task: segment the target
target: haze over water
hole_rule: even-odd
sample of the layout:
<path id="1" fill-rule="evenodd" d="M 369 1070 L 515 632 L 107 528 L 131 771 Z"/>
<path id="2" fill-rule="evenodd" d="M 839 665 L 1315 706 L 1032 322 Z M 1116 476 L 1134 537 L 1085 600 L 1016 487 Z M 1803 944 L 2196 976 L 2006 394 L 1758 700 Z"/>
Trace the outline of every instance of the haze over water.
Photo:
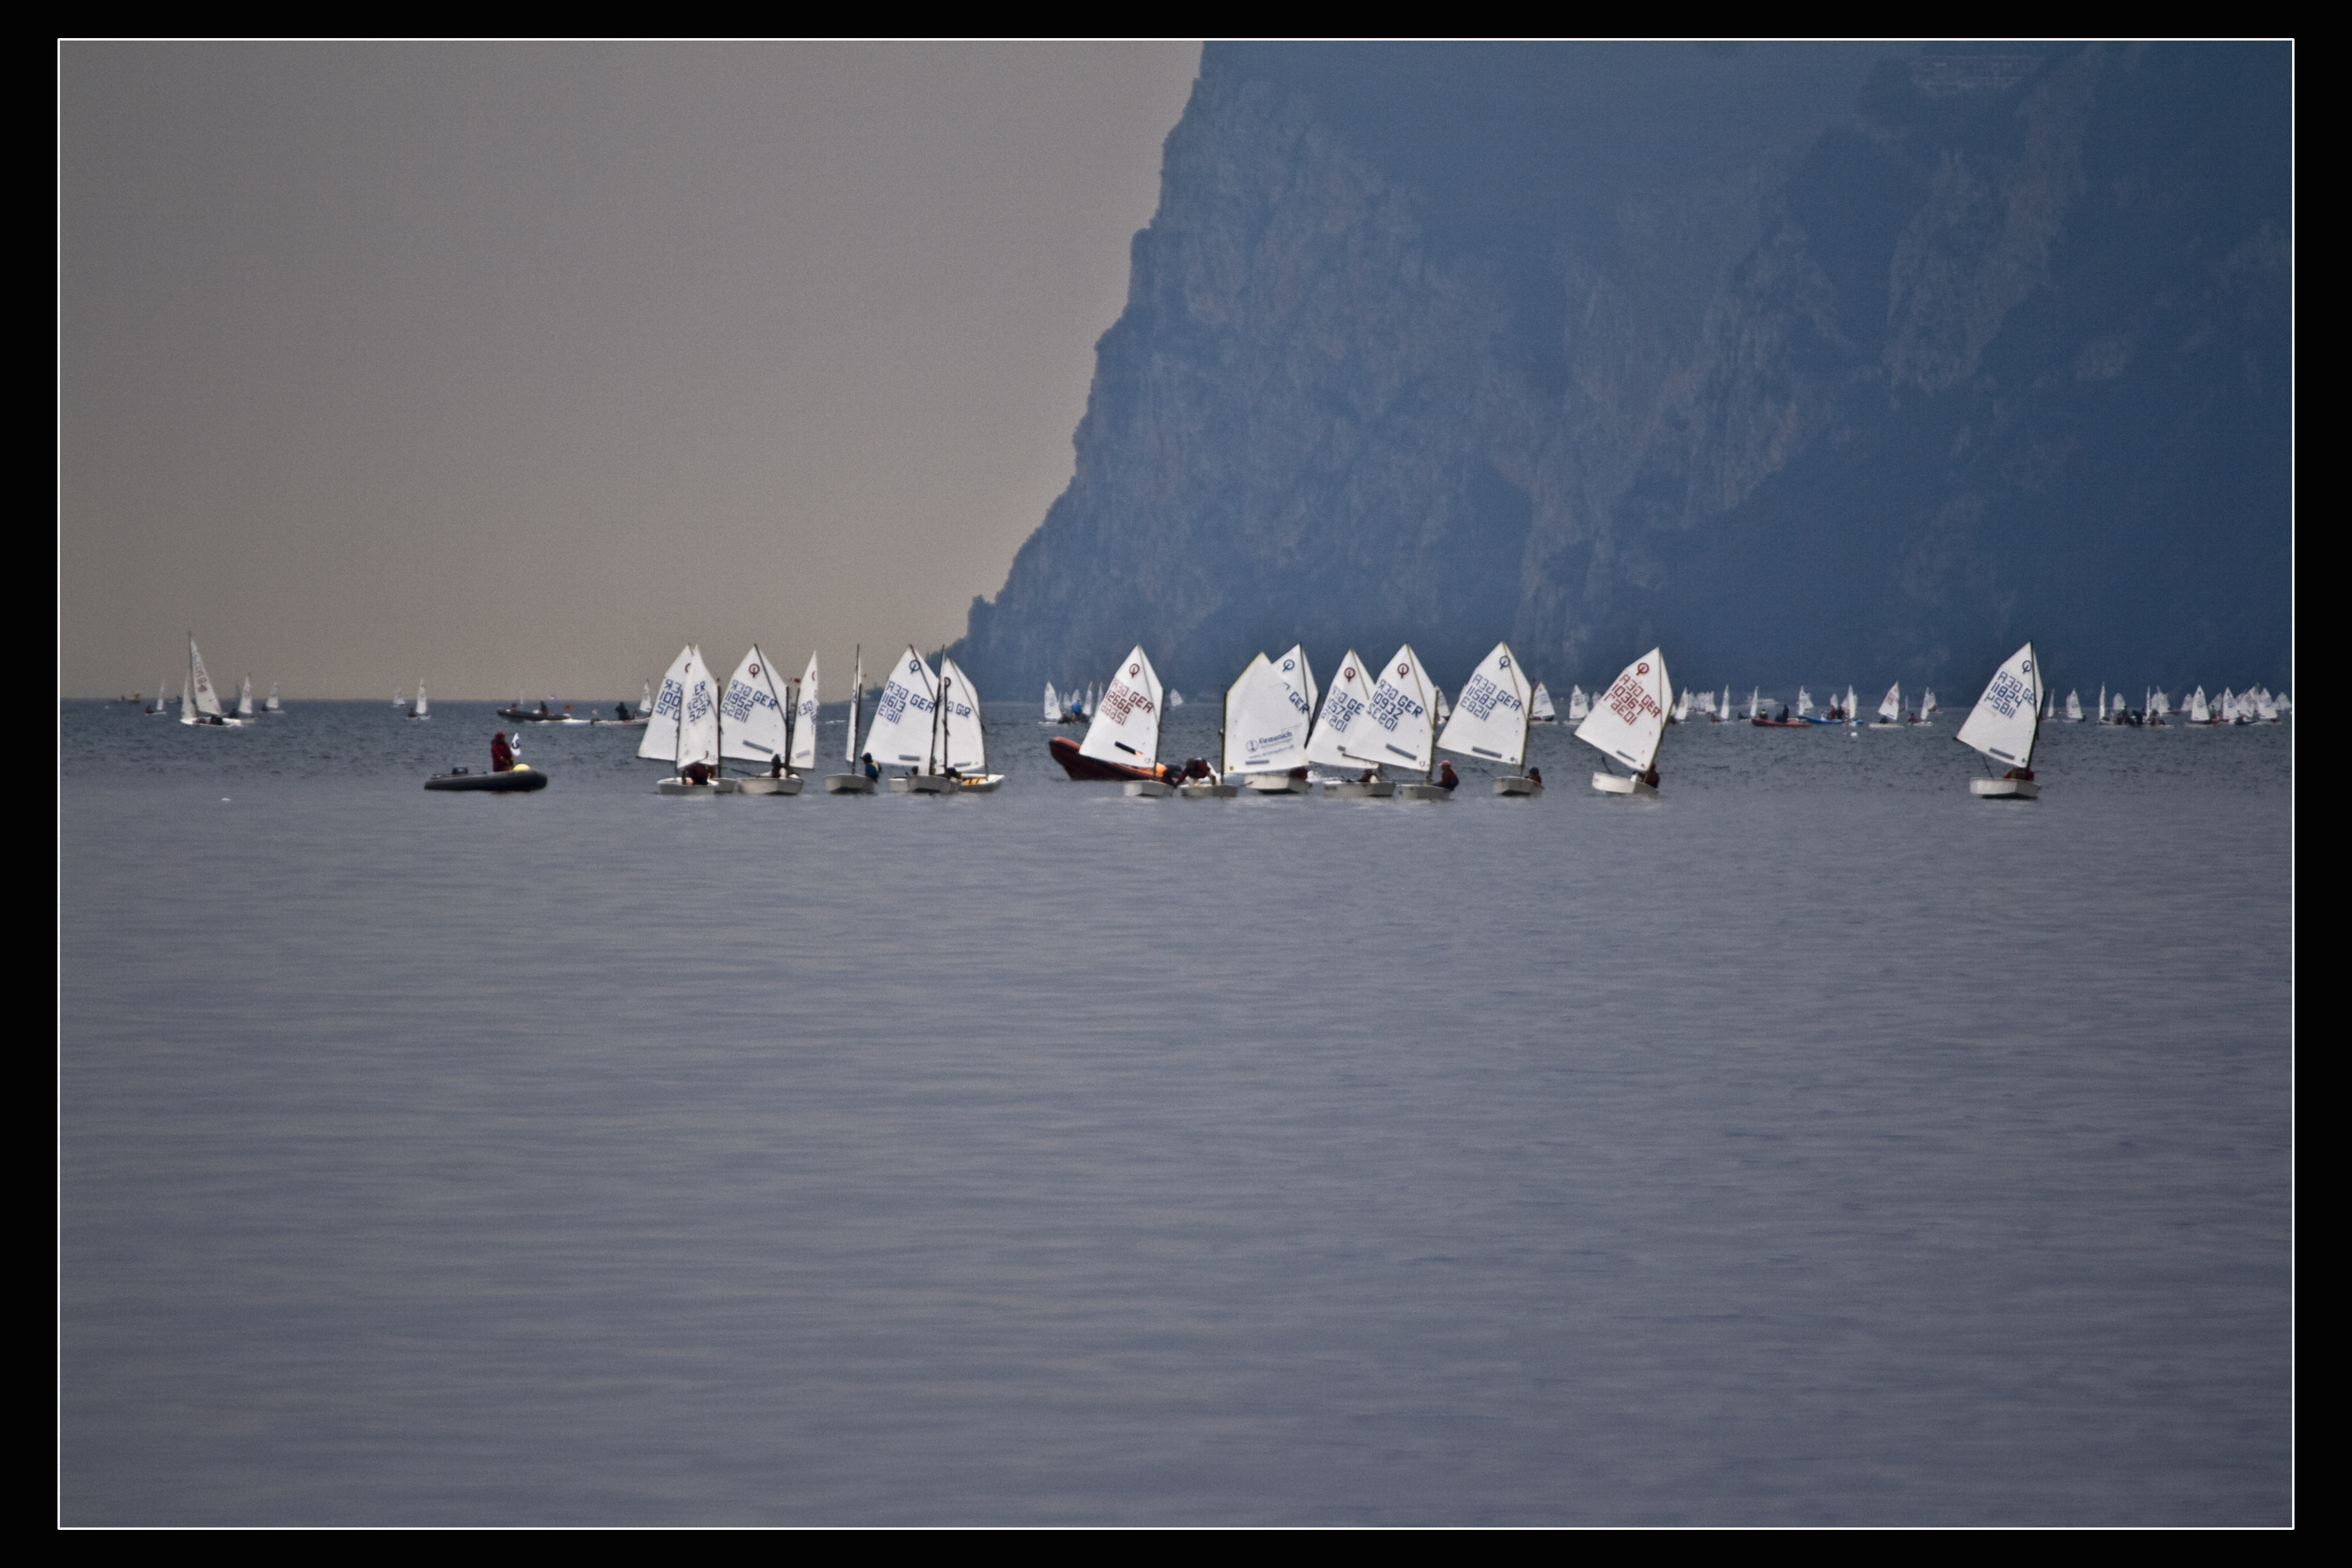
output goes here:
<path id="1" fill-rule="evenodd" d="M 445 702 L 421 725 L 379 703 L 304 704 L 247 732 L 195 731 L 111 704 L 64 704 L 61 816 L 61 1512 L 69 1522 L 2283 1522 L 2290 1519 L 2291 729 L 2044 729 L 2034 804 L 1973 801 L 1954 710 L 1932 732 L 1672 729 L 1656 802 L 1597 798 L 1566 726 L 1537 732 L 1544 798 L 1408 802 L 1137 800 L 1058 777 L 1027 704 L 992 708 L 992 798 L 656 799 L 632 731 L 533 729 L 523 753 L 553 779 L 530 798 L 427 795 L 425 773 L 487 761 L 488 706 Z M 1213 704 L 1181 709 L 1164 755 L 1211 750 Z"/>

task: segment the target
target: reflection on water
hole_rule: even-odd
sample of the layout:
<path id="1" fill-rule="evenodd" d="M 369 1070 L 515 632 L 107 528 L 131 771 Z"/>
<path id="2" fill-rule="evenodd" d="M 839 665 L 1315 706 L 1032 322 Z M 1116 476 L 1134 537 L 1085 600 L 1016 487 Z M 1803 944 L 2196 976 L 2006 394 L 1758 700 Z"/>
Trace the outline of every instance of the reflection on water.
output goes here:
<path id="1" fill-rule="evenodd" d="M 992 718 L 1004 791 L 991 798 L 658 800 L 630 731 L 533 731 L 524 750 L 555 782 L 527 799 L 426 795 L 424 773 L 487 758 L 488 707 L 450 703 L 410 725 L 382 704 L 305 705 L 250 733 L 198 733 L 100 704 L 67 707 L 62 824 L 62 1497 L 68 1520 L 114 1521 L 2279 1521 L 2288 1516 L 2291 731 L 2052 731 L 2032 806 L 1969 800 L 1976 758 L 1941 735 L 1685 726 L 1668 734 L 1658 802 L 1600 800 L 1565 727 L 1538 737 L 1550 793 L 1537 802 L 1135 801 L 1051 774 L 1033 717 Z M 1171 751 L 1209 751 L 1215 713 L 1181 709 Z"/>

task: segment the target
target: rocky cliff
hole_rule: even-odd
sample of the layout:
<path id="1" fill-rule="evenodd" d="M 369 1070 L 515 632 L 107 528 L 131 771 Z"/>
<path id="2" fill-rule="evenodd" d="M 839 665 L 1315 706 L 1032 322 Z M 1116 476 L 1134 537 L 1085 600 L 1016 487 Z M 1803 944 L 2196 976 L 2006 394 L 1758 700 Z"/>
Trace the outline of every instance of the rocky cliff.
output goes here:
<path id="1" fill-rule="evenodd" d="M 2059 682 L 2289 682 L 2291 130 L 2287 54 L 2282 47 L 2032 47 L 1895 53 L 1843 47 L 1213 46 L 1166 153 L 1159 213 L 1135 239 L 1128 308 L 1102 339 L 1071 485 L 1021 551 L 994 602 L 976 599 L 958 657 L 992 691 L 1097 675 L 1139 639 L 1177 686 L 1221 686 L 1252 652 L 1303 638 L 1325 665 L 1350 643 L 1374 658 L 1409 638 L 1450 685 L 1500 636 L 1555 684 L 1599 679 L 1655 641 L 1691 684 L 1935 680 L 1957 692 L 2028 636 Z"/>

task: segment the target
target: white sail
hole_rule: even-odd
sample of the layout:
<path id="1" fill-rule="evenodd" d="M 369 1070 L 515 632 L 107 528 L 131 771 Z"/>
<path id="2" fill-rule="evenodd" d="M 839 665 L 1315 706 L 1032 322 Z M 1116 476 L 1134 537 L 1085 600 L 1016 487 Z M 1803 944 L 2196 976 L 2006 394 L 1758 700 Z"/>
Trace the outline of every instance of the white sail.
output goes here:
<path id="1" fill-rule="evenodd" d="M 698 763 L 716 768 L 720 763 L 721 723 L 717 683 L 698 646 L 692 647 L 692 667 L 686 679 L 683 706 L 678 723 L 676 762 L 681 769 Z"/>
<path id="2" fill-rule="evenodd" d="M 1903 716 L 1903 707 L 1899 681 L 1889 688 L 1877 710 L 1881 719 L 1891 723 L 1900 721 Z"/>
<path id="3" fill-rule="evenodd" d="M 2119 691 L 2114 699 L 2112 710 L 2114 722 L 2122 723 L 2127 710 L 2126 700 Z"/>
<path id="4" fill-rule="evenodd" d="M 679 753 L 679 728 L 688 680 L 700 663 L 691 644 L 682 648 L 665 675 L 660 691 L 646 710 L 650 718 L 635 754 L 644 759 L 675 763 Z"/>
<path id="5" fill-rule="evenodd" d="M 1567 719 L 1570 722 L 1579 722 L 1590 713 L 1590 700 L 1580 686 L 1572 683 Z"/>
<path id="6" fill-rule="evenodd" d="M 2153 693 L 2152 700 L 2153 710 L 2157 714 L 2168 716 L 2172 712 L 2168 692 L 2161 690 L 2158 690 Z"/>
<path id="7" fill-rule="evenodd" d="M 1747 716 L 1751 721 L 1759 717 L 1761 710 L 1760 696 L 1760 688 L 1752 688 Z"/>
<path id="8" fill-rule="evenodd" d="M 242 719 L 249 719 L 257 716 L 257 712 L 252 689 L 252 681 L 249 672 L 242 679 L 236 704 L 233 711 L 236 716 Z"/>
<path id="9" fill-rule="evenodd" d="M 1452 708 L 1442 687 L 1433 682 L 1429 687 L 1431 706 L 1434 721 L 1442 725 L 1452 713 Z"/>
<path id="10" fill-rule="evenodd" d="M 2071 689 L 2064 703 L 2063 716 L 2066 721 L 2072 722 L 2079 722 L 2084 720 L 2084 714 L 2076 691 Z"/>
<path id="11" fill-rule="evenodd" d="M 2279 715 L 2279 710 L 2276 701 L 2265 688 L 2258 691 L 2255 700 L 2259 719 L 2264 722 L 2277 722 Z"/>
<path id="12" fill-rule="evenodd" d="M 1850 684 L 1846 690 L 1843 710 L 1843 716 L 1849 722 L 1853 721 L 1858 716 L 1858 700 L 1853 688 Z"/>
<path id="13" fill-rule="evenodd" d="M 1977 704 L 1958 731 L 1958 739 L 1994 760 L 2020 767 L 2029 767 L 2038 729 L 2041 684 L 2032 646 L 2030 642 L 2011 657 L 1995 673 Z"/>
<path id="14" fill-rule="evenodd" d="M 1532 694 L 1516 658 L 1506 643 L 1498 643 L 1474 672 L 1460 692 L 1460 700 L 1435 744 L 1458 754 L 1479 756 L 1516 769 L 1524 760 Z"/>
<path id="15" fill-rule="evenodd" d="M 210 717 L 223 717 L 222 707 L 197 647 L 191 636 L 189 643 L 189 689 L 193 694 L 196 712 Z"/>
<path id="16" fill-rule="evenodd" d="M 1048 680 L 1045 685 L 1043 701 L 1043 716 L 1045 721 L 1056 721 L 1062 717 L 1062 709 L 1060 700 L 1052 682 Z"/>
<path id="17" fill-rule="evenodd" d="M 985 774 L 987 763 L 981 700 L 970 678 L 951 659 L 942 657 L 940 673 L 942 685 L 940 700 L 944 712 L 944 753 L 941 763 L 967 775 Z"/>
<path id="18" fill-rule="evenodd" d="M 1537 682 L 1532 699 L 1530 713 L 1531 721 L 1557 721 L 1558 714 L 1552 700 L 1543 682 Z"/>
<path id="19" fill-rule="evenodd" d="M 1351 735 L 1362 736 L 1361 720 L 1369 708 L 1373 688 L 1372 675 L 1351 647 L 1335 676 L 1335 684 L 1324 699 L 1306 749 L 1307 762 L 1330 766 L 1346 766 L 1350 761 L 1346 749 Z"/>
<path id="20" fill-rule="evenodd" d="M 1433 690 L 1422 669 L 1419 658 L 1409 644 L 1401 647 L 1381 670 L 1365 714 L 1351 730 L 1343 751 L 1349 761 L 1396 768 L 1430 769 L 1433 756 Z"/>
<path id="21" fill-rule="evenodd" d="M 845 755 L 847 762 L 855 763 L 859 761 L 859 729 L 864 690 L 862 658 L 862 645 L 856 645 L 856 666 L 853 680 L 851 709 L 848 717 Z"/>
<path id="22" fill-rule="evenodd" d="M 429 717 L 429 702 L 424 683 L 420 681 L 414 704 L 410 711 L 413 717 L 423 719 Z"/>
<path id="23" fill-rule="evenodd" d="M 755 643 L 746 653 L 724 689 L 721 703 L 722 755 L 729 758 L 764 763 L 789 748 L 789 710 L 782 686 L 762 649 Z"/>
<path id="24" fill-rule="evenodd" d="M 1256 655 L 1225 694 L 1222 772 L 1245 774 L 1286 772 L 1307 763 L 1307 744 L 1312 730 L 1311 677 L 1302 649 L 1295 647 L 1277 660 Z"/>
<path id="25" fill-rule="evenodd" d="M 404 709 L 408 705 L 404 689 L 396 688 L 390 705 L 397 709 Z M 517 700 L 517 706 L 521 705 L 520 696 Z"/>
<path id="26" fill-rule="evenodd" d="M 1722 691 L 1718 714 L 1727 721 L 1733 717 L 1732 701 L 1730 689 L 1727 686 Z"/>
<path id="27" fill-rule="evenodd" d="M 930 763 L 937 749 L 931 734 L 936 714 L 937 680 L 932 669 L 910 644 L 893 666 L 877 698 L 864 749 L 880 767 L 903 766 L 924 772 L 936 771 Z"/>
<path id="28" fill-rule="evenodd" d="M 2209 723 L 2212 716 L 2206 694 L 2202 687 L 2199 685 L 2188 700 L 2188 715 L 2190 721 L 2196 723 Z"/>
<path id="29" fill-rule="evenodd" d="M 2100 689 L 2096 709 L 2097 721 L 2101 723 L 2107 723 L 2108 717 L 2106 702 L 2106 689 L 2103 684 Z"/>
<path id="30" fill-rule="evenodd" d="M 1576 737 L 1640 774 L 1651 766 L 1662 740 L 1670 688 L 1661 649 L 1656 648 L 1627 667 L 1595 703 L 1591 713 L 1576 732 Z"/>
<path id="31" fill-rule="evenodd" d="M 1168 707 L 1171 709 L 1184 705 L 1186 700 L 1181 691 L 1170 689 L 1166 694 Z"/>
<path id="32" fill-rule="evenodd" d="M 1277 676 L 1290 695 L 1290 705 L 1300 721 L 1301 745 L 1314 715 L 1319 693 L 1310 663 L 1302 645 L 1295 645 L 1286 654 L 1272 661 Z M 1181 705 L 1181 697 L 1171 692 L 1170 706 Z"/>
<path id="33" fill-rule="evenodd" d="M 1155 670 L 1139 645 L 1133 648 L 1096 703 L 1093 719 L 1080 749 L 1082 754 L 1097 760 L 1134 767 L 1156 767 L 1163 704 L 1163 689 Z"/>
<path id="34" fill-rule="evenodd" d="M 653 694 L 650 683 L 641 683 L 642 691 L 641 701 L 636 710 L 637 716 L 642 718 L 650 713 L 653 704 Z"/>
<path id="35" fill-rule="evenodd" d="M 814 769 L 816 764 L 815 744 L 820 710 L 819 659 L 814 651 L 795 694 L 796 710 L 788 765 L 794 770 Z"/>
<path id="36" fill-rule="evenodd" d="M 273 712 L 282 711 L 281 707 L 278 683 L 273 682 L 263 706 L 265 711 Z"/>
<path id="37" fill-rule="evenodd" d="M 1812 702 L 1808 689 L 1801 685 L 1796 710 L 1796 713 L 1801 717 L 1810 715 L 1812 710 Z"/>
<path id="38" fill-rule="evenodd" d="M 1931 687 L 1924 689 L 1922 700 L 1922 719 L 1940 710 L 1940 705 Z"/>
<path id="39" fill-rule="evenodd" d="M 1690 693 L 1685 688 L 1680 694 L 1675 705 L 1673 717 L 1675 722 L 1687 722 L 1691 708 Z"/>
<path id="40" fill-rule="evenodd" d="M 193 708 L 188 678 L 184 677 L 183 690 L 180 697 L 180 721 L 184 724 L 192 724 L 196 721 L 196 715 Z"/>

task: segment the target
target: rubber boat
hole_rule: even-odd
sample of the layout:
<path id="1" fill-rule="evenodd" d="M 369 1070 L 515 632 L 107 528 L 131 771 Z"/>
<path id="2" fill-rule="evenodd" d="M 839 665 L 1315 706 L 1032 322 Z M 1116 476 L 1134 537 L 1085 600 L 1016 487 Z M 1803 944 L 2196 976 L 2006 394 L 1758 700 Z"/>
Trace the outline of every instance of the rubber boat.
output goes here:
<path id="1" fill-rule="evenodd" d="M 1056 736 L 1049 739 L 1049 752 L 1072 780 L 1133 781 L 1137 780 L 1158 781 L 1162 776 L 1157 765 L 1147 767 L 1108 762 L 1082 754 L 1079 742 L 1067 737 Z"/>
<path id="2" fill-rule="evenodd" d="M 494 793 L 530 793 L 547 787 L 548 775 L 519 763 L 511 771 L 475 773 L 461 768 L 452 773 L 434 775 L 425 782 L 425 788 L 433 791 Z"/>
<path id="3" fill-rule="evenodd" d="M 1802 729 L 1814 727 L 1811 721 L 1803 719 L 1780 720 L 1767 718 L 1759 715 L 1749 721 L 1756 727 Z"/>

